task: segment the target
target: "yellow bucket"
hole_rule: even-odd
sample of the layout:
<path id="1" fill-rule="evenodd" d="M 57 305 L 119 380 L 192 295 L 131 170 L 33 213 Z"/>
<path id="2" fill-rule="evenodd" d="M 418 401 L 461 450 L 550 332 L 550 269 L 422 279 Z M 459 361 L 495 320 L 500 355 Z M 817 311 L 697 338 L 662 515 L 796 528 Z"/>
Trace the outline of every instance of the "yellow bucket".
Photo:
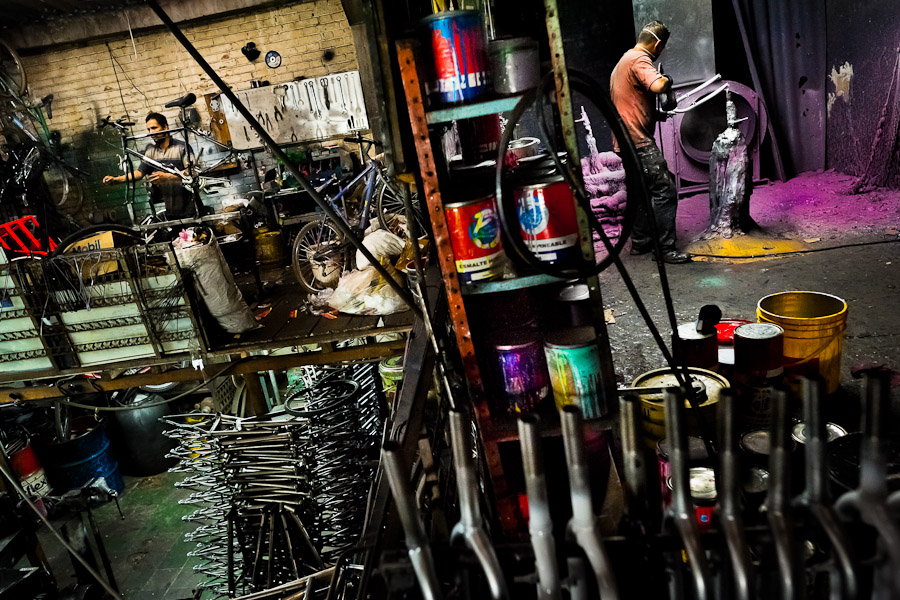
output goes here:
<path id="1" fill-rule="evenodd" d="M 785 373 L 791 378 L 806 375 L 818 374 L 825 380 L 827 394 L 831 394 L 838 389 L 840 382 L 843 341 L 848 309 L 845 300 L 829 294 L 807 291 L 791 291 L 769 295 L 759 301 L 757 309 L 758 321 L 777 324 L 784 329 L 784 345 Z"/>

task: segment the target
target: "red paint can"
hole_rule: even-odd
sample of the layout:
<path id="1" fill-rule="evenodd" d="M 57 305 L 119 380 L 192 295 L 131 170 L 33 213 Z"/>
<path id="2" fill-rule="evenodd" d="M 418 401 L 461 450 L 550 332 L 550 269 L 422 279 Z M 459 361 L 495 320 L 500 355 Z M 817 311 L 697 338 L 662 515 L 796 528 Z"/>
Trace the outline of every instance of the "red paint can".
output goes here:
<path id="1" fill-rule="evenodd" d="M 671 476 L 670 453 L 670 443 L 668 437 L 658 441 L 656 449 L 662 505 L 664 509 L 671 503 L 671 490 L 668 483 Z M 709 466 L 710 462 L 708 453 L 702 439 L 694 436 L 688 436 L 688 468 Z"/>
<path id="2" fill-rule="evenodd" d="M 711 530 L 714 516 L 717 494 L 714 469 L 707 467 L 696 467 L 689 470 L 689 478 L 690 494 L 697 521 L 698 529 L 701 533 Z M 669 489 L 674 490 L 672 478 L 670 477 L 667 482 Z"/>
<path id="3" fill-rule="evenodd" d="M 555 181 L 519 187 L 514 192 L 517 203 L 521 234 L 527 247 L 541 260 L 552 264 L 577 261 L 581 255 L 574 197 L 571 189 L 565 181 Z"/>
<path id="4" fill-rule="evenodd" d="M 23 489 L 32 497 L 42 497 L 50 494 L 51 488 L 48 482 L 43 468 L 30 444 L 26 444 L 22 449 L 10 455 L 10 462 L 13 469 L 19 478 Z"/>
<path id="5" fill-rule="evenodd" d="M 475 200 L 446 204 L 445 209 L 446 220 L 454 255 L 457 273 L 462 284 L 501 278 L 506 261 L 506 257 L 502 246 L 500 226 L 492 196 Z"/>

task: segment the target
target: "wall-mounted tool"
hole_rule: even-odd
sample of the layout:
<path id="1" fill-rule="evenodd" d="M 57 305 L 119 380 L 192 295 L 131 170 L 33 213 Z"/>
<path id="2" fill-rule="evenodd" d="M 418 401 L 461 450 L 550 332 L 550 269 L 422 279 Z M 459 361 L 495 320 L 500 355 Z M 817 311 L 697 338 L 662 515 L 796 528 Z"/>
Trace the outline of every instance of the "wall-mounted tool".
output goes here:
<path id="1" fill-rule="evenodd" d="M 260 53 L 254 42 L 249 42 L 243 47 L 242 47 L 241 51 L 247 59 L 248 61 L 253 62 L 259 57 Z"/>
<path id="2" fill-rule="evenodd" d="M 276 50 L 271 50 L 266 53 L 265 59 L 266 65 L 270 68 L 278 68 L 282 64 L 282 60 L 281 56 Z"/>
<path id="3" fill-rule="evenodd" d="M 331 100 L 330 102 L 329 92 L 328 88 L 329 82 L 328 78 L 321 78 L 319 81 L 323 91 L 324 99 L 326 110 L 330 110 L 331 106 Z"/>

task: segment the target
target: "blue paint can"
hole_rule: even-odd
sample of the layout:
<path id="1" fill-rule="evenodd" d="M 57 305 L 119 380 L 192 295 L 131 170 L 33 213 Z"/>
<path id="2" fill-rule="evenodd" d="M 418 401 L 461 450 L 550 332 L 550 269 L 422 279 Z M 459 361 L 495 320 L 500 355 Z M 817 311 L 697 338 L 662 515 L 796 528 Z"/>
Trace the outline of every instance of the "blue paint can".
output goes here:
<path id="1" fill-rule="evenodd" d="M 431 48 L 433 59 L 433 73 L 426 85 L 426 91 L 438 104 L 450 105 L 474 100 L 485 96 L 491 89 L 488 75 L 487 40 L 483 17 L 479 11 L 443 11 L 424 20 L 428 41 L 425 46 Z"/>
<path id="2" fill-rule="evenodd" d="M 586 419 L 596 419 L 608 414 L 609 408 L 602 394 L 602 381 L 599 349 L 594 328 L 590 326 L 555 331 L 546 336 L 544 347 L 551 385 L 557 409 L 573 404 L 579 407 Z"/>
<path id="3" fill-rule="evenodd" d="M 496 337 L 492 347 L 495 355 L 500 384 L 505 401 L 505 408 L 511 413 L 525 413 L 532 412 L 550 395 L 549 376 L 542 346 L 536 336 L 521 332 L 505 333 L 502 339 Z"/>

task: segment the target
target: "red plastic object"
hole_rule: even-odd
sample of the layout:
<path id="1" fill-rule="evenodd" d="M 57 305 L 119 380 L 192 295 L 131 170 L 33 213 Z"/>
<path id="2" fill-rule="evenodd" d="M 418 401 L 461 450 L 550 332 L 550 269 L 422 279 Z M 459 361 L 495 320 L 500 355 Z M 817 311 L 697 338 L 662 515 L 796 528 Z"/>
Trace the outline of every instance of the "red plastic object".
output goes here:
<path id="1" fill-rule="evenodd" d="M 723 319 L 716 325 L 717 333 L 717 340 L 719 345 L 729 346 L 733 345 L 734 331 L 738 326 L 753 322 L 751 321 L 740 319 Z"/>
<path id="2" fill-rule="evenodd" d="M 18 253 L 46 256 L 56 248 L 56 244 L 52 239 L 48 239 L 49 249 L 45 250 L 41 248 L 40 240 L 34 234 L 40 227 L 36 217 L 31 215 L 0 225 L 0 245 L 3 249 Z"/>

